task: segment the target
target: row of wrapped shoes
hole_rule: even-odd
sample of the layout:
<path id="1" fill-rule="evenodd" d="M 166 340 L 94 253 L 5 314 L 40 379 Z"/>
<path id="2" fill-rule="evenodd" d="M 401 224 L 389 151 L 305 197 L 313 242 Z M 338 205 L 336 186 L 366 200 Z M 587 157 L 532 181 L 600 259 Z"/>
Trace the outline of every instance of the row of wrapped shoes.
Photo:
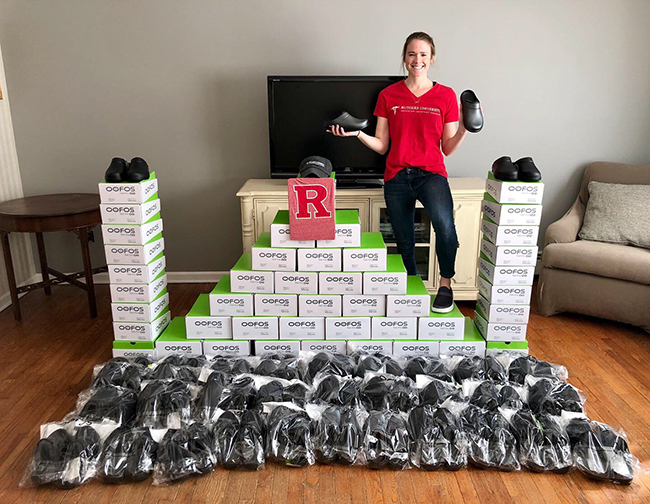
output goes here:
<path id="1" fill-rule="evenodd" d="M 576 468 L 589 477 L 621 483 L 631 483 L 637 462 L 629 451 L 625 435 L 602 423 L 590 421 L 584 412 L 585 395 L 567 382 L 566 369 L 528 356 L 506 353 L 484 358 L 455 356 L 438 358 L 306 353 L 299 356 L 272 355 L 246 358 L 171 356 L 161 360 L 115 358 L 96 368 L 91 387 L 80 394 L 76 410 L 61 421 L 45 425 L 22 484 L 51 484 L 64 488 L 73 488 L 95 477 L 110 483 L 144 480 L 153 474 L 155 484 L 164 484 L 213 471 L 219 465 L 227 469 L 260 469 L 269 461 L 295 466 L 338 463 L 392 469 L 458 470 L 469 464 L 487 469 L 567 472 Z"/>

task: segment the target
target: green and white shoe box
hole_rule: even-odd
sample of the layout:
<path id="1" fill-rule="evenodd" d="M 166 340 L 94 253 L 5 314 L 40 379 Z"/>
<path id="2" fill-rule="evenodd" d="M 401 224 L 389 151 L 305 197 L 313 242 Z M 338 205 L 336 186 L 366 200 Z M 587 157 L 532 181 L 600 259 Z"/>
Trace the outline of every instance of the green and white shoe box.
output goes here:
<path id="1" fill-rule="evenodd" d="M 479 259 L 479 272 L 493 285 L 532 285 L 534 280 L 535 266 L 496 266 L 481 252 Z"/>
<path id="2" fill-rule="evenodd" d="M 340 248 L 297 248 L 298 271 L 310 271 L 314 272 L 329 271 L 342 271 L 342 253 Z"/>
<path id="3" fill-rule="evenodd" d="M 325 340 L 371 340 L 371 317 L 367 316 L 359 316 L 357 317 L 327 317 L 325 320 Z"/>
<path id="4" fill-rule="evenodd" d="M 253 346 L 255 355 L 262 355 L 270 353 L 295 354 L 299 353 L 301 349 L 301 342 L 293 340 L 273 341 L 258 340 L 253 342 Z"/>
<path id="5" fill-rule="evenodd" d="M 386 295 L 390 294 L 397 295 L 407 294 L 407 272 L 400 254 L 387 254 L 386 271 L 375 271 L 363 273 L 363 293 L 367 295 Z"/>
<path id="6" fill-rule="evenodd" d="M 169 294 L 165 291 L 150 303 L 111 303 L 112 318 L 114 322 L 135 322 L 150 323 L 156 319 L 164 310 L 169 304 Z"/>
<path id="7" fill-rule="evenodd" d="M 254 312 L 254 295 L 249 293 L 231 292 L 231 275 L 223 275 L 215 287 L 209 295 L 210 316 L 253 316 Z"/>
<path id="8" fill-rule="evenodd" d="M 261 233 L 251 250 L 252 269 L 258 271 L 296 271 L 296 248 L 273 248 L 271 245 L 271 232 Z"/>
<path id="9" fill-rule="evenodd" d="M 344 340 L 316 340 L 318 341 L 303 340 L 301 343 L 301 350 L 311 352 L 325 352 L 346 354 L 347 350 L 347 342 Z"/>
<path id="10" fill-rule="evenodd" d="M 361 241 L 359 247 L 349 248 L 350 247 L 343 248 L 343 271 L 376 271 L 385 272 L 387 269 L 387 249 L 381 232 L 370 232 L 368 233 L 361 233 Z"/>
<path id="11" fill-rule="evenodd" d="M 520 226 L 500 225 L 494 222 L 485 215 L 483 215 L 481 223 L 481 229 L 484 236 L 488 238 L 491 242 L 498 246 L 536 246 L 538 241 L 539 231 L 539 226 Z"/>
<path id="12" fill-rule="evenodd" d="M 418 321 L 417 317 L 393 317 L 372 317 L 372 339 L 398 339 L 417 340 Z"/>
<path id="13" fill-rule="evenodd" d="M 431 311 L 428 317 L 419 317 L 418 336 L 418 340 L 462 340 L 465 333 L 465 318 L 455 303 L 453 309 L 450 313 L 436 313 Z"/>
<path id="14" fill-rule="evenodd" d="M 524 341 L 526 338 L 527 324 L 501 323 L 488 322 L 482 312 L 477 308 L 474 315 L 474 323 L 486 341 Z"/>
<path id="15" fill-rule="evenodd" d="M 232 339 L 232 316 L 212 316 L 210 313 L 210 295 L 201 293 L 185 318 L 186 328 L 186 335 L 188 339 Z"/>
<path id="16" fill-rule="evenodd" d="M 481 253 L 485 255 L 491 263 L 500 266 L 536 266 L 538 246 L 498 246 L 489 241 L 484 235 L 481 241 Z"/>
<path id="17" fill-rule="evenodd" d="M 300 317 L 318 317 L 322 316 L 327 317 L 340 317 L 342 314 L 342 295 L 318 295 L 300 295 L 298 299 L 298 312 Z"/>
<path id="18" fill-rule="evenodd" d="M 279 318 L 279 336 L 280 340 L 301 340 L 305 339 L 312 340 L 320 340 L 325 339 L 325 317 L 287 317 L 283 316 Z"/>
<path id="19" fill-rule="evenodd" d="M 440 341 L 424 341 L 412 339 L 403 339 L 395 339 L 393 345 L 393 354 L 399 356 L 424 356 L 439 357 Z"/>
<path id="20" fill-rule="evenodd" d="M 158 182 L 155 171 L 152 171 L 148 179 L 142 181 L 137 183 L 129 182 L 114 183 L 102 182 L 98 184 L 101 203 L 108 204 L 122 203 L 131 204 L 141 204 L 158 198 Z"/>
<path id="21" fill-rule="evenodd" d="M 510 342 L 502 342 L 488 341 L 486 344 L 486 356 L 495 354 L 503 351 L 516 352 L 525 355 L 529 354 L 528 342 L 525 339 L 524 341 Z"/>
<path id="22" fill-rule="evenodd" d="M 161 253 L 149 263 L 145 265 L 108 265 L 109 280 L 110 284 L 148 284 L 153 282 L 166 267 L 166 260 L 163 252 Z"/>
<path id="23" fill-rule="evenodd" d="M 508 324 L 527 324 L 530 316 L 530 306 L 526 305 L 509 305 L 491 304 L 483 295 L 479 294 L 476 304 L 476 309 L 480 311 L 486 321 L 493 323 Z"/>
<path id="24" fill-rule="evenodd" d="M 372 340 L 368 341 L 358 340 L 349 340 L 347 343 L 347 353 L 352 354 L 356 352 L 369 353 L 380 353 L 388 355 L 393 353 L 393 340 Z"/>
<path id="25" fill-rule="evenodd" d="M 113 322 L 114 336 L 115 340 L 132 341 L 154 341 L 162 333 L 169 323 L 171 319 L 169 307 L 165 307 L 162 313 L 153 321 L 149 323 L 131 322 Z"/>
<path id="26" fill-rule="evenodd" d="M 257 316 L 281 316 L 298 317 L 298 294 L 274 294 L 258 293 L 254 295 L 254 314 Z"/>
<path id="27" fill-rule="evenodd" d="M 292 240 L 290 236 L 290 219 L 288 210 L 279 210 L 276 214 L 271 224 L 270 228 L 271 246 L 275 248 L 278 247 L 282 248 L 286 247 L 297 248 L 305 247 L 310 248 L 315 248 L 316 246 L 315 240 Z"/>
<path id="28" fill-rule="evenodd" d="M 158 276 L 153 282 L 142 284 L 110 284 L 111 300 L 115 303 L 151 303 L 166 290 L 167 284 L 167 278 L 165 270 L 162 270 Z"/>
<path id="29" fill-rule="evenodd" d="M 482 211 L 490 220 L 499 225 L 516 226 L 539 226 L 541 221 L 542 209 L 542 205 L 520 204 L 503 204 L 499 203 L 491 196 L 485 192 L 481 207 Z"/>
<path id="30" fill-rule="evenodd" d="M 147 342 L 129 341 L 122 341 L 114 340 L 112 353 L 113 357 L 124 357 L 131 358 L 145 356 L 154 359 L 156 358 L 155 343 L 154 341 Z"/>
<path id="31" fill-rule="evenodd" d="M 126 225 L 130 224 L 141 225 L 160 218 L 161 204 L 159 199 L 155 199 L 141 204 L 111 203 L 100 203 L 100 212 L 103 224 L 122 224 Z"/>
<path id="32" fill-rule="evenodd" d="M 144 245 L 104 245 L 107 264 L 120 265 L 129 265 L 133 264 L 144 265 L 148 264 L 163 252 L 165 245 L 161 234 L 153 241 Z"/>
<path id="33" fill-rule="evenodd" d="M 319 272 L 285 272 L 279 271 L 275 273 L 275 292 L 279 294 L 319 294 Z"/>
<path id="34" fill-rule="evenodd" d="M 426 317 L 429 315 L 431 303 L 431 297 L 422 279 L 418 276 L 408 276 L 407 281 L 407 289 L 405 295 L 387 295 L 386 308 L 386 315 L 389 317 Z"/>
<path id="35" fill-rule="evenodd" d="M 335 210 L 335 239 L 331 240 L 316 240 L 316 247 L 321 248 L 330 248 L 335 247 L 339 248 L 346 247 L 360 247 L 362 234 L 359 216 L 357 210 Z"/>
<path id="36" fill-rule="evenodd" d="M 442 355 L 454 355 L 485 356 L 486 343 L 479 332 L 474 325 L 469 317 L 463 317 L 463 330 L 461 339 L 445 339 L 434 341 L 395 339 L 393 345 L 393 354 L 398 355 L 426 355 L 436 357 Z"/>
<path id="37" fill-rule="evenodd" d="M 320 272 L 318 275 L 318 293 L 323 294 L 335 294 L 339 295 L 348 294 L 363 294 L 363 272 Z"/>
<path id="38" fill-rule="evenodd" d="M 140 225 L 122 225 L 102 224 L 102 231 L 103 241 L 105 245 L 144 245 L 153 241 L 163 232 L 163 222 L 158 213 L 158 217 L 148 223 Z"/>
<path id="39" fill-rule="evenodd" d="M 203 355 L 203 342 L 200 340 L 193 340 L 187 338 L 185 317 L 174 317 L 165 330 L 155 342 L 156 354 L 157 358 L 161 358 L 171 354 L 192 355 Z"/>
<path id="40" fill-rule="evenodd" d="M 490 170 L 486 182 L 485 191 L 498 202 L 504 204 L 532 204 L 541 205 L 544 192 L 544 183 L 537 182 L 504 181 L 496 179 Z"/>
<path id="41" fill-rule="evenodd" d="M 342 296 L 342 315 L 355 317 L 366 316 L 377 316 L 381 317 L 386 316 L 386 295 L 351 295 L 347 294 Z"/>
<path id="42" fill-rule="evenodd" d="M 259 292 L 270 293 L 274 293 L 274 272 L 270 271 L 253 271 L 252 266 L 251 253 L 244 253 L 230 271 L 230 284 L 231 292 L 236 293 L 255 293 Z"/>
<path id="43" fill-rule="evenodd" d="M 477 284 L 479 292 L 490 304 L 498 305 L 502 304 L 507 305 L 529 305 L 532 294 L 532 286 L 519 285 L 509 286 L 500 286 L 491 284 L 480 272 L 477 280 Z"/>
<path id="44" fill-rule="evenodd" d="M 232 318 L 233 340 L 279 340 L 279 326 L 278 317 L 274 316 L 265 316 L 243 317 L 237 316 Z"/>

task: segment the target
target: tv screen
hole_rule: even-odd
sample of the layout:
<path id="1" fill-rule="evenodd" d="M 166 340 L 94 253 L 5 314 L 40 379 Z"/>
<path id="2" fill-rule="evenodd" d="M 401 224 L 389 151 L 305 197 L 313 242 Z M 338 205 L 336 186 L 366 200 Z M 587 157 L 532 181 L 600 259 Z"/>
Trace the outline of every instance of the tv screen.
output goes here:
<path id="1" fill-rule="evenodd" d="M 369 118 L 369 124 L 363 131 L 371 135 L 375 134 L 376 118 L 373 114 L 379 91 L 403 78 L 395 76 L 268 76 L 268 92 L 270 155 L 271 178 L 288 178 L 297 174 L 300 162 L 306 157 L 315 155 L 325 157 L 331 161 L 338 178 L 383 178 L 385 167 L 385 155 L 379 155 L 355 139 L 336 137 L 326 132 L 324 121 L 332 120 L 345 111 L 357 118 Z"/>

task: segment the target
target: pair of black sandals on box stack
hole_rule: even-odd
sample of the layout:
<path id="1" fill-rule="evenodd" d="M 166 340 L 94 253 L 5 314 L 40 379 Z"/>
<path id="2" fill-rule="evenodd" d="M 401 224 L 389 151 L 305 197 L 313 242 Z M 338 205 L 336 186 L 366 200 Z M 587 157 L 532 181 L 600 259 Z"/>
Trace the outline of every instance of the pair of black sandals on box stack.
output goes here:
<path id="1" fill-rule="evenodd" d="M 116 157 L 112 159 L 111 163 L 105 173 L 105 181 L 108 183 L 115 183 L 126 182 L 137 183 L 149 178 L 150 174 L 148 163 L 143 158 L 134 157 L 129 164 L 125 159 Z"/>

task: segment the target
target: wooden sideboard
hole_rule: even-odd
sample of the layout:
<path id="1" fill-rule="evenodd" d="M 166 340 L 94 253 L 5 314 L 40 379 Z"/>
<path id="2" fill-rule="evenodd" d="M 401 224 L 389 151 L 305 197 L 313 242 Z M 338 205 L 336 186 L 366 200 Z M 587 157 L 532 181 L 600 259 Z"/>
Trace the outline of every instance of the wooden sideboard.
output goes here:
<path id="1" fill-rule="evenodd" d="M 477 287 L 477 268 L 480 239 L 481 202 L 484 194 L 485 180 L 477 178 L 449 178 L 454 204 L 454 216 L 460 245 L 456 261 L 456 274 L 452 283 L 455 299 L 462 300 L 476 300 L 478 292 Z M 276 179 L 249 179 L 237 193 L 241 203 L 242 237 L 244 252 L 250 252 L 252 246 L 261 232 L 268 231 L 277 211 L 288 208 L 286 180 Z M 336 189 L 336 207 L 340 209 L 354 209 L 359 211 L 362 232 L 381 231 L 390 253 L 397 253 L 390 225 L 387 219 L 383 189 Z M 439 276 L 437 260 L 435 256 L 435 235 L 425 211 L 418 202 L 416 210 L 416 260 L 418 264 L 418 272 L 431 292 L 437 291 Z"/>

